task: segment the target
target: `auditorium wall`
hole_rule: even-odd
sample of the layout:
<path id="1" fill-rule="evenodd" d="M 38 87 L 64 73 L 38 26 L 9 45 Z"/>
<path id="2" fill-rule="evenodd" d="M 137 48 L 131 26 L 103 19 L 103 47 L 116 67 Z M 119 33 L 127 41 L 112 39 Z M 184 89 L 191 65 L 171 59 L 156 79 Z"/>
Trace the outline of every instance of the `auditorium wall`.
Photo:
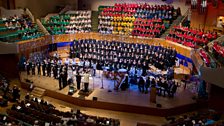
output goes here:
<path id="1" fill-rule="evenodd" d="M 7 9 L 15 9 L 15 0 L 0 0 L 0 7 L 3 7 Z"/>
<path id="2" fill-rule="evenodd" d="M 5 0 L 0 0 L 0 6 L 6 8 L 7 8 L 7 1 Z"/>
<path id="3" fill-rule="evenodd" d="M 7 77 L 11 78 L 18 77 L 18 68 L 17 64 L 19 60 L 18 61 L 18 57 L 17 54 L 0 54 L 0 60 L 1 58 L 0 67 L 0 73 Z"/>
<path id="4" fill-rule="evenodd" d="M 224 94 L 224 88 L 219 87 L 215 85 L 211 85 L 210 93 L 209 102 L 209 107 L 213 109 L 215 109 L 221 112 L 222 111 L 224 111 L 224 106 L 223 108 L 224 104 L 223 100 Z"/>
<path id="5" fill-rule="evenodd" d="M 152 5 L 159 4 L 166 4 L 166 2 L 164 2 L 161 0 L 135 0 L 137 1 L 129 0 L 81 0 L 77 1 L 79 2 L 79 9 L 90 9 L 94 11 L 97 11 L 99 6 L 102 5 L 111 6 L 115 4 L 116 3 L 125 3 L 123 2 L 130 3 L 148 3 Z M 180 7 L 181 9 L 182 14 L 184 14 L 187 10 L 190 7 L 185 5 L 185 0 L 173 0 L 172 6 L 173 4 L 175 8 Z M 170 1 L 172 0 L 168 0 L 166 1 Z"/>
<path id="6" fill-rule="evenodd" d="M 15 0 L 16 9 L 17 8 L 29 8 L 31 12 L 32 12 L 36 19 L 37 18 L 43 17 L 45 16 L 49 13 L 57 13 L 60 11 L 56 9 L 58 8 L 56 7 L 60 7 L 68 5 L 72 6 L 73 9 L 77 9 L 78 5 L 77 2 L 79 0 Z"/>
<path id="7" fill-rule="evenodd" d="M 18 53 L 17 48 L 17 44 L 13 43 L 4 43 L 0 42 L 0 54 L 14 54 Z"/>
<path id="8" fill-rule="evenodd" d="M 194 10 L 192 11 L 191 20 L 191 27 L 196 28 L 198 28 L 208 30 L 213 30 L 215 26 L 216 28 L 217 18 L 220 16 L 224 16 L 224 3 L 221 1 L 220 0 L 217 7 L 211 6 L 213 5 L 209 3 L 208 5 L 207 12 L 206 12 L 202 14 L 199 13 L 198 10 Z"/>

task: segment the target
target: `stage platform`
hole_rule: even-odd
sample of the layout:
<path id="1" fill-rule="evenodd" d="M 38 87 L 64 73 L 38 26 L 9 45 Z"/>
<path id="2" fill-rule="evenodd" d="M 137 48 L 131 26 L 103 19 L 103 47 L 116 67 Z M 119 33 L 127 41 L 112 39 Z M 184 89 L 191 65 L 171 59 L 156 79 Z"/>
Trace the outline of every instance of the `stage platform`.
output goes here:
<path id="1" fill-rule="evenodd" d="M 199 105 L 191 98 L 195 95 L 192 90 L 185 89 L 184 90 L 182 86 L 178 88 L 177 92 L 174 98 L 170 98 L 161 96 L 157 96 L 157 100 L 157 104 L 155 104 L 150 102 L 149 97 L 150 99 L 150 94 L 145 94 L 138 92 L 138 85 L 130 85 L 129 89 L 125 91 L 118 90 L 118 91 L 113 90 L 114 88 L 114 81 L 104 77 L 97 71 L 96 77 L 90 77 L 90 83 L 89 87 L 92 93 L 88 96 L 79 95 L 79 91 L 75 92 L 72 96 L 68 95 L 69 86 L 68 86 L 61 90 L 59 90 L 59 84 L 58 80 L 57 80 L 52 77 L 48 77 L 35 75 L 33 76 L 31 75 L 27 76 L 26 72 L 21 72 L 20 76 L 21 82 L 25 85 L 29 84 L 24 80 L 27 79 L 33 81 L 33 85 L 42 88 L 46 90 L 45 96 L 47 96 L 62 100 L 70 103 L 85 107 L 89 107 L 103 109 L 113 110 L 117 111 L 130 112 L 142 114 L 156 115 L 159 116 L 167 116 L 175 114 L 178 114 L 196 109 Z M 97 97 L 97 101 L 92 101 L 93 97 Z M 158 103 L 162 105 L 162 107 L 157 107 Z M 104 89 L 101 89 L 102 85 L 102 81 Z M 113 92 L 108 92 L 109 89 Z M 30 86 L 22 86 L 24 87 L 28 87 Z"/>

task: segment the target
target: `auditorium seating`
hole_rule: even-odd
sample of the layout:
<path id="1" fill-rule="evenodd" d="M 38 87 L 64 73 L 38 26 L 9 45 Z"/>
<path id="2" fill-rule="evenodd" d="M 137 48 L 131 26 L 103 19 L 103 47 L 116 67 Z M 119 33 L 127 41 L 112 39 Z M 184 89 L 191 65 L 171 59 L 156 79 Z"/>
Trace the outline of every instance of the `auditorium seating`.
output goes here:
<path id="1" fill-rule="evenodd" d="M 162 126 L 223 126 L 223 120 L 220 119 L 222 113 L 214 111 L 215 110 L 201 110 L 196 112 L 195 112 L 183 115 L 184 116 L 174 117 L 167 117 L 167 119 L 169 122 L 170 123 Z"/>
<path id="2" fill-rule="evenodd" d="M 211 62 L 210 58 L 208 54 L 205 50 L 201 49 L 199 52 L 199 53 L 206 65 L 206 66 L 210 66 Z"/>
<path id="3" fill-rule="evenodd" d="M 107 34 L 131 35 L 137 36 L 148 37 L 159 37 L 162 33 L 159 27 L 161 27 L 159 25 L 163 26 L 163 28 L 168 28 L 172 21 L 177 18 L 180 14 L 180 9 L 174 9 L 174 7 L 170 5 L 150 5 L 146 3 L 144 4 L 135 4 L 119 3 L 115 3 L 115 5 L 104 8 L 102 12 L 100 12 L 99 17 L 99 23 L 98 30 L 100 33 Z M 157 34 L 153 36 L 153 35 L 149 36 L 147 35 L 149 31 L 145 31 L 145 29 L 150 30 L 154 29 L 155 27 L 157 28 L 154 32 Z M 136 24 L 137 21 L 142 19 L 149 23 L 147 26 L 147 22 L 145 25 Z M 145 32 L 141 31 L 135 30 L 140 27 Z M 148 22 L 152 22 L 152 24 L 150 23 Z"/>
<path id="4" fill-rule="evenodd" d="M 0 21 L 0 41 L 7 42 L 16 42 L 24 40 L 33 39 L 40 37 L 43 35 L 38 29 L 39 29 L 37 25 L 34 22 L 33 24 L 31 20 L 27 15 L 23 15 L 20 17 L 19 18 L 16 14 L 15 16 L 8 18 L 2 18 Z"/>
<path id="5" fill-rule="evenodd" d="M 54 35 L 61 34 L 70 34 L 86 32 L 90 32 L 91 30 L 91 11 L 72 11 L 75 13 L 67 14 L 60 14 L 55 16 L 51 16 L 48 20 L 42 20 L 43 25 L 46 27 L 50 34 Z"/>
<path id="6" fill-rule="evenodd" d="M 212 48 L 212 53 L 213 53 L 215 58 L 222 64 L 224 64 L 224 42 L 220 43 L 222 42 L 214 42 Z"/>
<path id="7" fill-rule="evenodd" d="M 219 44 L 218 42 L 214 42 L 213 46 L 213 50 L 215 50 L 212 52 L 216 53 L 216 55 L 221 57 L 224 58 L 224 45 Z"/>
<path id="8" fill-rule="evenodd" d="M 132 35 L 135 36 L 148 37 L 152 38 L 159 37 L 163 32 L 164 34 L 165 29 L 165 25 L 163 24 L 162 23 L 162 19 L 145 19 L 137 18 L 134 23 L 134 28 L 132 32 Z"/>
<path id="9" fill-rule="evenodd" d="M 198 48 L 198 47 L 206 45 L 213 40 L 215 40 L 218 36 L 216 32 L 205 31 L 197 29 L 192 29 L 185 27 L 179 26 L 175 26 L 169 31 L 171 32 L 167 35 L 166 39 L 175 42 L 179 43 L 192 48 Z"/>
<path id="10" fill-rule="evenodd" d="M 110 126 L 118 126 L 120 125 L 120 121 L 116 119 L 107 118 L 103 117 L 93 116 L 82 113 L 79 111 L 76 112 L 72 111 L 68 112 L 64 112 L 57 110 L 54 106 L 43 100 L 36 98 L 30 98 L 26 97 L 24 102 L 23 100 L 17 104 L 15 104 L 9 109 L 7 111 L 8 116 L 21 121 L 28 124 L 33 125 L 38 125 L 43 126 L 48 123 L 49 125 L 50 126 L 63 125 L 92 126 L 97 126 L 101 125 Z"/>
<path id="11" fill-rule="evenodd" d="M 22 125 L 23 123 L 18 121 L 16 118 L 8 116 L 9 115 L 4 114 L 0 114 L 0 125 L 3 126 L 14 125 L 12 126 Z"/>
<path id="12" fill-rule="evenodd" d="M 8 81 L 4 76 L 0 75 L 0 106 L 2 107 L 7 106 L 8 101 L 7 96 L 7 95 L 9 91 L 9 82 Z"/>
<path id="13" fill-rule="evenodd" d="M 10 87 L 10 85 L 9 80 L 4 77 L 5 76 L 0 75 L 0 106 L 2 107 L 6 107 L 8 105 L 8 101 L 13 102 L 15 102 L 19 100 L 20 98 L 20 89 L 15 85 L 12 87 Z"/>

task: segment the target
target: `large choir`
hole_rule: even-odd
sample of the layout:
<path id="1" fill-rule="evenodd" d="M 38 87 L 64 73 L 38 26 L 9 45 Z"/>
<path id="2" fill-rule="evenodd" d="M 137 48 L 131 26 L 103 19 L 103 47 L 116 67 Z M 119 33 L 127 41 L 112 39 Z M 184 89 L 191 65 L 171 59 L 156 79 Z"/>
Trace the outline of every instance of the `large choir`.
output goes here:
<path id="1" fill-rule="evenodd" d="M 26 66 L 27 75 L 34 74 L 52 77 L 59 80 L 59 89 L 62 89 L 67 86 L 71 77 L 70 75 L 75 75 L 77 84 L 77 89 L 80 89 L 81 77 L 82 76 L 84 77 L 83 81 L 84 85 L 84 91 L 88 92 L 89 79 L 89 71 L 91 70 L 94 77 L 97 70 L 102 70 L 118 72 L 127 72 L 129 77 L 121 87 L 128 88 L 129 83 L 138 84 L 140 92 L 148 92 L 148 88 L 153 85 L 153 81 L 158 82 L 154 84 L 156 84 L 160 87 L 166 87 L 164 88 L 158 88 L 164 91 L 168 88 L 168 83 L 172 83 L 174 71 L 173 66 L 174 68 L 177 53 L 176 50 L 170 47 L 164 47 L 160 45 L 153 45 L 134 43 L 129 43 L 123 42 L 102 40 L 88 39 L 83 39 L 81 40 L 77 40 L 72 43 L 70 47 L 70 58 L 67 58 L 63 61 L 57 53 L 56 51 L 53 56 L 49 58 L 39 55 L 31 56 L 29 60 L 24 63 L 24 70 Z M 155 66 L 157 70 L 162 71 L 169 71 L 165 74 L 161 73 L 160 74 L 156 74 L 152 72 L 152 66 Z M 145 81 L 143 83 L 139 80 L 142 76 Z M 159 90 L 159 95 L 163 92 Z M 68 73 L 72 70 L 72 74 Z M 153 76 L 153 79 L 148 76 Z M 166 93 L 169 94 L 168 89 Z M 80 73 L 81 70 L 84 74 Z"/>
<path id="2" fill-rule="evenodd" d="M 77 33 L 90 32 L 91 30 L 91 11 L 69 11 L 65 14 L 63 14 L 52 16 L 47 20 L 42 20 L 43 25 L 44 25 L 49 32 L 49 33 L 53 35 L 62 34 L 72 34 Z"/>
<path id="3" fill-rule="evenodd" d="M 158 37 L 162 34 L 165 29 L 169 27 L 172 22 L 180 15 L 181 15 L 180 8 L 174 9 L 175 8 L 171 5 L 152 5 L 145 3 L 138 4 L 126 3 L 115 3 L 115 5 L 113 6 L 103 8 L 98 17 L 99 21 L 98 32 L 104 34 L 110 34 L 129 35 L 147 37 Z M 135 22 L 142 19 L 147 21 L 147 23 L 143 25 L 137 24 Z M 165 26 L 163 27 L 158 26 L 158 24 L 162 26 Z M 156 21 L 159 20 L 159 22 Z"/>
<path id="4" fill-rule="evenodd" d="M 112 70 L 127 69 L 128 71 L 133 67 L 137 69 L 137 68 L 141 68 L 143 71 L 143 75 L 145 75 L 147 70 L 148 70 L 150 65 L 154 65 L 157 69 L 165 70 L 170 67 L 173 67 L 175 63 L 177 53 L 175 49 L 168 47 L 166 48 L 160 45 L 157 46 L 153 45 L 134 43 L 129 43 L 114 41 L 101 40 L 89 39 L 85 39 L 81 40 L 75 41 L 73 46 L 71 46 L 70 51 L 70 57 L 73 58 L 78 58 L 83 62 L 89 64 L 95 63 L 97 64 L 97 68 L 100 69 L 104 67 L 108 67 Z"/>
<path id="5" fill-rule="evenodd" d="M 123 91 L 124 90 L 129 87 L 129 84 L 138 84 L 139 91 L 146 93 L 148 92 L 149 88 L 153 86 L 157 86 L 158 90 L 158 95 L 166 96 L 166 94 L 172 97 L 176 91 L 178 84 L 174 80 L 174 68 L 177 53 L 175 49 L 169 47 L 165 48 L 160 45 L 157 46 L 153 45 L 134 43 L 129 43 L 123 42 L 102 40 L 88 39 L 76 40 L 72 46 L 71 44 L 70 51 L 70 58 L 79 58 L 81 66 L 90 67 L 94 69 L 118 72 L 126 71 L 128 74 L 124 81 L 120 87 Z M 150 67 L 155 66 L 159 71 L 163 70 L 163 71 L 167 70 L 166 74 L 151 72 L 149 71 L 153 71 Z M 145 81 L 140 81 L 141 79 Z"/>

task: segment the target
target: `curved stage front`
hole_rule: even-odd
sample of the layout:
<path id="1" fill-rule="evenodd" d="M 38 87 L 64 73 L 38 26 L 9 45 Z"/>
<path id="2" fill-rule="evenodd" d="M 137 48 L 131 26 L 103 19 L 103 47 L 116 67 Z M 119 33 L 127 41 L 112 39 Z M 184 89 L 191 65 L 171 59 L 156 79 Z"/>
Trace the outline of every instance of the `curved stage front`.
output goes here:
<path id="1" fill-rule="evenodd" d="M 33 81 L 33 85 L 46 90 L 44 96 L 48 96 L 57 99 L 76 105 L 84 107 L 89 107 L 101 109 L 105 109 L 109 110 L 126 112 L 144 114 L 159 116 L 169 116 L 191 111 L 196 109 L 201 106 L 194 100 L 191 98 L 195 95 L 188 90 L 179 89 L 176 94 L 174 98 L 163 97 L 161 96 L 157 96 L 157 105 L 149 101 L 150 94 L 143 94 L 138 91 L 137 85 L 131 85 L 129 89 L 125 91 L 113 91 L 113 81 L 103 78 L 104 88 L 105 89 L 101 89 L 102 83 L 102 78 L 97 77 L 93 78 L 90 78 L 90 88 L 92 92 L 89 96 L 85 96 L 81 95 L 77 90 L 72 96 L 68 94 L 69 87 L 68 86 L 61 90 L 59 90 L 58 84 L 58 80 L 49 77 L 39 76 L 33 76 L 31 75 L 27 76 L 26 72 L 21 72 L 20 77 L 22 84 L 22 88 L 29 88 L 31 85 L 24 80 L 28 78 L 31 81 Z M 97 97 L 97 101 L 93 101 L 93 97 Z M 157 107 L 158 104 L 161 104 L 161 107 Z M 108 92 L 109 88 L 112 92 Z"/>

